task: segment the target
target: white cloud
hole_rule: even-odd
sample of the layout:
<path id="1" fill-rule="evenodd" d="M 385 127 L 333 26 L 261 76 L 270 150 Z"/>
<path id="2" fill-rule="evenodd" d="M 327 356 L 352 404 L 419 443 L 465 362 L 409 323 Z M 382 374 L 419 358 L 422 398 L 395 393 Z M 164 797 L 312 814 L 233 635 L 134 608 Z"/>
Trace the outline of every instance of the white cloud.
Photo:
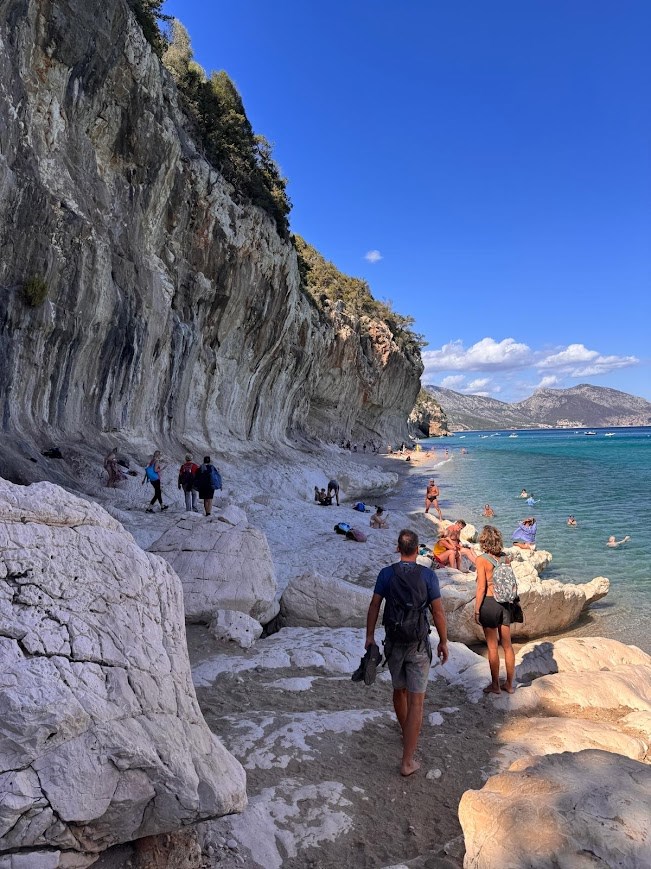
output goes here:
<path id="1" fill-rule="evenodd" d="M 483 389 L 490 383 L 490 378 L 478 378 L 468 383 L 466 387 L 466 391 L 472 392 Z"/>
<path id="2" fill-rule="evenodd" d="M 628 356 L 622 357 L 614 355 L 605 356 L 594 350 L 590 350 L 582 344 L 577 343 L 568 345 L 565 349 L 545 357 L 536 363 L 536 367 L 540 369 L 554 369 L 572 377 L 584 377 L 605 374 L 614 370 L 638 364 L 640 360 L 634 356 Z"/>
<path id="3" fill-rule="evenodd" d="M 464 375 L 451 375 L 446 377 L 441 381 L 440 386 L 444 388 L 454 389 L 464 383 L 465 377 Z"/>
<path id="4" fill-rule="evenodd" d="M 531 350 L 526 344 L 518 343 L 510 337 L 498 342 L 487 336 L 466 350 L 461 340 L 456 340 L 444 345 L 438 350 L 426 351 L 422 354 L 426 374 L 438 371 L 481 371 L 522 369 L 533 363 L 533 355 Z"/>
<path id="5" fill-rule="evenodd" d="M 533 388 L 549 388 L 554 386 L 558 384 L 560 380 L 557 376 L 553 375 L 547 375 L 542 377 L 541 381 Z"/>
<path id="6" fill-rule="evenodd" d="M 373 264 L 378 262 L 383 259 L 383 258 L 379 250 L 374 249 L 367 252 L 364 257 L 365 260 Z"/>

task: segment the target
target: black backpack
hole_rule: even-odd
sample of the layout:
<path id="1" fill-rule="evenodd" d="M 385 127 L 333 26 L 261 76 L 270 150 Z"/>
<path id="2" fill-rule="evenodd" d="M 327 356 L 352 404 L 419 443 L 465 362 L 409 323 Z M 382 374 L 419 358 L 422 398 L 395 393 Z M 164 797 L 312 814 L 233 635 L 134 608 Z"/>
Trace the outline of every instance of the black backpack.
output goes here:
<path id="1" fill-rule="evenodd" d="M 415 643 L 421 644 L 428 641 L 430 627 L 427 612 L 429 605 L 427 585 L 423 576 L 423 567 L 416 564 L 407 566 L 402 563 L 392 565 L 393 573 L 390 579 L 385 599 L 383 621 L 387 642 L 400 644 Z"/>

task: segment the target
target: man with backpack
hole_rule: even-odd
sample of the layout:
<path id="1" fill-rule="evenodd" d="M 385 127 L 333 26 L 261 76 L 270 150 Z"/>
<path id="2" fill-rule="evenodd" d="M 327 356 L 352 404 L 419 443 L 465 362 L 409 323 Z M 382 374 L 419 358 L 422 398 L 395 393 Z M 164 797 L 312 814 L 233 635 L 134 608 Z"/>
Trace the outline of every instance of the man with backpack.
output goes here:
<path id="1" fill-rule="evenodd" d="M 191 511 L 198 512 L 197 499 L 198 494 L 196 476 L 199 466 L 193 462 L 191 454 L 185 454 L 185 463 L 180 466 L 178 481 L 178 488 L 184 490 L 186 511 Z"/>
<path id="2" fill-rule="evenodd" d="M 448 658 L 446 619 L 442 604 L 438 581 L 435 572 L 416 563 L 419 542 L 417 534 L 408 528 L 399 533 L 397 550 L 401 561 L 381 570 L 378 576 L 367 616 L 365 645 L 368 649 L 374 642 L 375 627 L 383 598 L 385 602 L 383 621 L 385 628 L 384 654 L 392 676 L 394 709 L 402 730 L 403 752 L 400 771 L 403 776 L 409 776 L 417 771 L 421 765 L 414 758 L 422 722 L 424 701 L 432 655 L 429 637 L 430 626 L 427 614 L 428 608 L 439 636 L 437 655 L 443 665 Z"/>
<path id="3" fill-rule="evenodd" d="M 203 462 L 196 474 L 197 485 L 199 494 L 199 498 L 203 501 L 205 516 L 211 516 L 212 506 L 215 490 L 222 490 L 222 481 L 220 473 L 211 462 L 210 456 L 204 456 Z"/>

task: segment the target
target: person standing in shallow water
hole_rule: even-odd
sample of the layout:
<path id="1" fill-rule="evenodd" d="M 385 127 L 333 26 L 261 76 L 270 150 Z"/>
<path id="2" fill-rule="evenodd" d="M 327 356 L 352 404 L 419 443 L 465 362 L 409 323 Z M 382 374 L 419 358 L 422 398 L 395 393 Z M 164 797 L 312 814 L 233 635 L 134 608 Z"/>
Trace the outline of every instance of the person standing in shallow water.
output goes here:
<path id="1" fill-rule="evenodd" d="M 374 633 L 382 601 L 385 600 L 384 623 L 386 635 L 384 649 L 392 680 L 394 709 L 402 731 L 403 751 L 400 769 L 401 775 L 408 776 L 416 772 L 421 765 L 414 757 L 422 724 L 424 698 L 427 686 L 432 654 L 429 638 L 429 623 L 426 612 L 429 607 L 439 638 L 437 656 L 444 665 L 448 659 L 446 616 L 443 609 L 437 577 L 434 571 L 417 564 L 418 536 L 411 529 L 404 529 L 399 532 L 397 550 L 400 555 L 400 562 L 386 567 L 379 573 L 367 615 L 365 648 L 374 644 Z M 406 593 L 419 610 L 411 609 L 415 619 L 415 631 L 420 638 L 408 640 L 399 634 L 392 614 L 400 613 L 399 602 Z M 407 623 L 406 618 L 400 627 Z"/>
<path id="2" fill-rule="evenodd" d="M 514 692 L 513 684 L 515 664 L 515 657 L 511 642 L 511 607 L 495 600 L 493 590 L 493 574 L 495 565 L 494 561 L 504 557 L 502 535 L 495 526 L 486 525 L 479 538 L 482 553 L 476 559 L 477 580 L 474 613 L 475 622 L 482 627 L 488 648 L 488 655 L 491 678 L 491 683 L 483 689 L 484 693 L 500 694 L 503 688 L 508 694 Z M 500 662 L 498 644 L 503 646 L 507 679 L 500 686 L 499 677 Z"/>

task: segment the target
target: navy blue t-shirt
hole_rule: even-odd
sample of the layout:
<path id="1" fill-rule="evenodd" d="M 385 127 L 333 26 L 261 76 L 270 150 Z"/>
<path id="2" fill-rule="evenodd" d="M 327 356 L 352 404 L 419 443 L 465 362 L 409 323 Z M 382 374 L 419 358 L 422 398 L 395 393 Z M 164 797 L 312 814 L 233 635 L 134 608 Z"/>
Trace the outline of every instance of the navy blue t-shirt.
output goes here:
<path id="1" fill-rule="evenodd" d="M 419 565 L 415 562 L 401 562 L 405 577 L 410 569 L 417 569 L 426 584 L 428 593 L 428 603 L 441 597 L 438 579 L 434 571 L 423 566 Z M 378 575 L 375 587 L 373 592 L 385 598 L 388 588 L 389 582 L 394 573 L 393 566 L 389 566 L 382 569 Z"/>

